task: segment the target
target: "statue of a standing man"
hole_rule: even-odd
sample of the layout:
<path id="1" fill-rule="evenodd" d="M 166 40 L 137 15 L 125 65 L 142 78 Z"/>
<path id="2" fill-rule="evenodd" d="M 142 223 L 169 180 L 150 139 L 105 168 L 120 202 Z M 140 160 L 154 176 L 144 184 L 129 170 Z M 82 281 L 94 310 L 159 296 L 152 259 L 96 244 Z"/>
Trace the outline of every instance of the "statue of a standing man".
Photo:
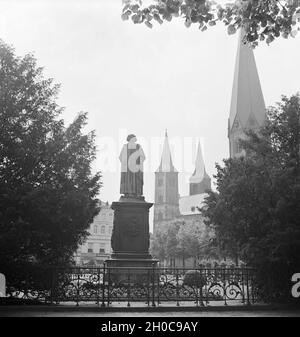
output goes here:
<path id="1" fill-rule="evenodd" d="M 145 159 L 145 155 L 140 145 L 136 143 L 137 139 L 135 135 L 131 134 L 127 138 L 128 143 L 123 146 L 121 153 L 119 157 L 121 164 L 121 176 L 120 193 L 126 198 L 136 198 L 141 199 L 143 195 L 143 163 Z"/>

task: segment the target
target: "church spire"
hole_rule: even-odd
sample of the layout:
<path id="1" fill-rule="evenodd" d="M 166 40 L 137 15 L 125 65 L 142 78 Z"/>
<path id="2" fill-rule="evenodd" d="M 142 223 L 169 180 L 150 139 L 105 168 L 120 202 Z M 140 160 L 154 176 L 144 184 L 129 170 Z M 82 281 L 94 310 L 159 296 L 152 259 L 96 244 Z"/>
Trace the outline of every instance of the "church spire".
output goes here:
<path id="1" fill-rule="evenodd" d="M 200 141 L 199 140 L 197 154 L 195 165 L 195 170 L 189 181 L 190 183 L 190 195 L 193 195 L 205 193 L 206 190 L 211 190 L 211 180 L 207 173 L 206 173 L 204 161 L 202 153 Z"/>
<path id="2" fill-rule="evenodd" d="M 197 154 L 195 165 L 195 170 L 193 174 L 190 179 L 190 182 L 194 183 L 198 183 L 201 182 L 204 177 L 205 173 L 206 174 L 205 170 L 205 166 L 202 154 L 201 145 L 199 140 Z"/>
<path id="3" fill-rule="evenodd" d="M 170 148 L 168 138 L 167 130 L 166 129 L 161 161 L 160 165 L 158 169 L 155 173 L 155 200 L 154 207 L 153 228 L 154 234 L 158 227 L 165 221 L 171 220 L 175 218 L 180 215 L 179 206 L 178 176 L 178 171 L 174 167 L 172 161 Z"/>
<path id="4" fill-rule="evenodd" d="M 162 155 L 160 165 L 157 171 L 160 172 L 176 172 L 176 170 L 173 164 L 172 159 L 169 143 L 168 138 L 167 130 L 165 130 L 165 137 L 164 142 Z"/>
<path id="5" fill-rule="evenodd" d="M 241 29 L 240 34 L 237 53 L 232 94 L 229 120 L 228 123 L 228 135 L 230 142 L 230 156 L 235 157 L 239 152 L 237 139 L 242 138 L 243 131 L 246 129 L 258 129 L 264 124 L 266 116 L 266 111 L 264 99 L 254 56 L 253 50 L 249 44 L 243 42 L 245 34 L 244 29 Z"/>

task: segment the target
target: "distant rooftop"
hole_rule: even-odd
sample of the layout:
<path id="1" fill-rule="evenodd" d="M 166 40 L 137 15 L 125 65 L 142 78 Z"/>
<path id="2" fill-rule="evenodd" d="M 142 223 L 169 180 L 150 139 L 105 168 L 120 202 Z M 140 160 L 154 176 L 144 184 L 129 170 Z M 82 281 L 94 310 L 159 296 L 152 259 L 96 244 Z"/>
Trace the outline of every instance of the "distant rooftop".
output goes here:
<path id="1" fill-rule="evenodd" d="M 109 207 L 109 209 L 111 205 L 110 205 L 108 201 L 105 202 L 100 200 L 99 203 L 100 206 L 103 207 Z"/>
<path id="2" fill-rule="evenodd" d="M 200 214 L 200 212 L 198 208 L 200 208 L 203 206 L 203 202 L 205 198 L 208 194 L 207 193 L 204 193 L 200 194 L 181 197 L 179 200 L 179 207 L 181 215 L 189 215 Z"/>

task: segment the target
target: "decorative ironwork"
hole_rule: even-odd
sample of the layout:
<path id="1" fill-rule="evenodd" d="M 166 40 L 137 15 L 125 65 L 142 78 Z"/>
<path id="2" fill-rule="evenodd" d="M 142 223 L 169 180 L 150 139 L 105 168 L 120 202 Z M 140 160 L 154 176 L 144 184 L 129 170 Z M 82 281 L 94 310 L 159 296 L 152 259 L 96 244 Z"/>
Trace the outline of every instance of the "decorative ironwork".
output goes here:
<path id="1" fill-rule="evenodd" d="M 166 302 L 173 302 L 177 305 L 192 303 L 197 306 L 215 305 L 221 302 L 226 305 L 235 303 L 249 305 L 257 301 L 257 295 L 253 281 L 253 270 L 248 268 L 207 268 L 189 269 L 167 268 L 123 268 L 119 267 L 109 268 L 105 266 L 101 268 L 81 268 L 57 269 L 54 274 L 54 281 L 51 293 L 51 299 L 53 303 L 64 302 L 94 302 L 104 306 L 108 306 L 116 302 L 127 302 L 128 307 L 134 302 L 143 302 L 149 306 L 156 306 Z"/>
<path id="2" fill-rule="evenodd" d="M 257 290 L 254 283 L 254 273 L 252 269 L 248 268 L 221 267 L 209 268 L 200 267 L 196 269 L 162 268 L 140 268 L 108 267 L 104 265 L 103 267 L 88 267 L 57 268 L 52 270 L 52 280 L 50 289 L 38 291 L 17 292 L 11 293 L 11 297 L 38 299 L 47 303 L 57 303 L 68 302 L 76 304 L 90 302 L 103 306 L 107 306 L 122 302 L 129 306 L 136 302 L 140 302 L 148 306 L 158 306 L 167 303 L 174 305 L 186 305 L 205 306 L 222 304 L 226 305 L 235 304 L 250 305 L 257 301 Z"/>

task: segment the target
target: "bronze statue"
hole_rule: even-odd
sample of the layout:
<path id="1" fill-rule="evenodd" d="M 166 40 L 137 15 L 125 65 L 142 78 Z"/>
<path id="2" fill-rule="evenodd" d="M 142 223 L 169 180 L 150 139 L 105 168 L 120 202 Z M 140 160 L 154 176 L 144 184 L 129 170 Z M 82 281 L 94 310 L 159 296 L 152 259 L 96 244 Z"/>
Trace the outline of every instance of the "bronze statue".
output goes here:
<path id="1" fill-rule="evenodd" d="M 143 164 L 145 157 L 142 147 L 136 143 L 137 139 L 135 135 L 131 134 L 126 138 L 128 143 L 123 146 L 121 153 L 119 157 L 121 164 L 121 176 L 120 193 L 126 198 L 136 198 L 140 199 L 143 195 Z"/>

